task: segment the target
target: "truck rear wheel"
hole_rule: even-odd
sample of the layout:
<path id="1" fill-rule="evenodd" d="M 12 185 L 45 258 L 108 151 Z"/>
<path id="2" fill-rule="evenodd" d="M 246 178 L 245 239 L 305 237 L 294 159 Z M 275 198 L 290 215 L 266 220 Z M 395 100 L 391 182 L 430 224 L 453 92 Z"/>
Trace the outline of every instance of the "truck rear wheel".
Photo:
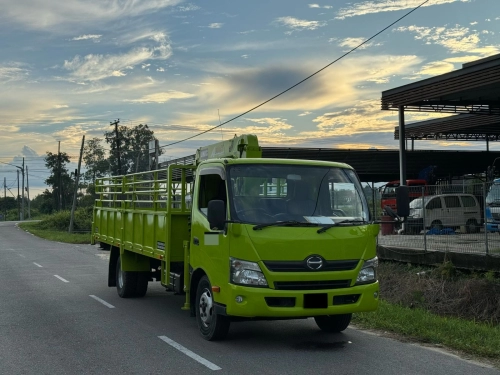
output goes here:
<path id="1" fill-rule="evenodd" d="M 204 339 L 211 341 L 221 340 L 225 338 L 228 332 L 230 324 L 229 317 L 217 314 L 215 308 L 215 304 L 213 297 L 211 285 L 207 276 L 203 276 L 200 281 L 197 288 L 195 309 L 196 311 L 196 318 L 200 332 Z"/>
<path id="2" fill-rule="evenodd" d="M 116 264 L 116 284 L 118 295 L 123 298 L 128 298 L 137 296 L 138 278 L 138 272 L 123 271 L 121 267 L 121 257 L 118 257 Z"/>
<path id="3" fill-rule="evenodd" d="M 338 315 L 320 316 L 314 317 L 316 323 L 321 330 L 325 332 L 340 332 L 345 330 L 349 325 L 353 314 L 340 314 Z"/>
<path id="4" fill-rule="evenodd" d="M 136 297 L 143 297 L 145 296 L 147 292 L 150 273 L 148 272 L 137 272 L 137 276 L 136 293 Z"/>

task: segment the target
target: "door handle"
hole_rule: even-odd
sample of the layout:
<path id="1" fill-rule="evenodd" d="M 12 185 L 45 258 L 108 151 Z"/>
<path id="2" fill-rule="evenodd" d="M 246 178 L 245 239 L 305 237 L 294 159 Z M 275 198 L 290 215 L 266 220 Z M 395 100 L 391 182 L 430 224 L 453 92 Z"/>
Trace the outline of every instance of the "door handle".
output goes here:
<path id="1" fill-rule="evenodd" d="M 199 241 L 198 237 L 193 237 L 193 244 L 195 245 L 199 245 Z"/>

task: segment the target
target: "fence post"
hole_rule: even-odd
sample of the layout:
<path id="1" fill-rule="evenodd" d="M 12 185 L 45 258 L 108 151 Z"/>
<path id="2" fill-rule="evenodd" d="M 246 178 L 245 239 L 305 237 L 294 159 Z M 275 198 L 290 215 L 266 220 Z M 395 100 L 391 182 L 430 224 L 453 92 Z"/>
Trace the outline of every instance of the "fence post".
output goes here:
<path id="1" fill-rule="evenodd" d="M 427 187 L 428 186 L 423 186 L 422 189 L 422 211 L 423 223 L 424 241 L 424 249 L 425 253 L 427 251 L 426 236 L 426 229 L 425 222 L 426 218 L 425 211 L 425 203 L 426 205 L 425 198 L 425 190 Z"/>
<path id="2" fill-rule="evenodd" d="M 371 185 L 372 194 L 372 198 L 373 220 L 377 220 L 374 218 L 376 218 L 375 201 L 375 196 L 374 183 L 372 180 L 372 187 Z"/>
<path id="3" fill-rule="evenodd" d="M 486 194 L 487 196 L 486 187 L 486 183 L 483 183 L 483 222 L 485 237 L 485 252 L 487 256 L 489 254 L 488 239 L 487 223 L 486 218 Z"/>

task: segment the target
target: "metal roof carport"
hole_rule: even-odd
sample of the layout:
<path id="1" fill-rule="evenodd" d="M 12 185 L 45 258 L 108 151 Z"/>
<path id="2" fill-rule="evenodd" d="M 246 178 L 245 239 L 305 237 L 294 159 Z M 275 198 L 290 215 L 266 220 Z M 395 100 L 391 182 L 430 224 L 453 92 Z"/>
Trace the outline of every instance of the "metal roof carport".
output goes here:
<path id="1" fill-rule="evenodd" d="M 395 139 L 399 139 L 399 158 L 400 180 L 406 182 L 406 140 L 412 140 L 412 147 L 415 140 L 431 140 L 446 139 L 476 141 L 485 141 L 487 152 L 489 151 L 489 141 L 499 141 L 500 127 L 500 54 L 465 64 L 461 69 L 417 82 L 382 92 L 381 106 L 382 110 L 399 110 L 399 124 L 395 132 Z M 433 120 L 405 125 L 405 119 L 404 115 L 406 111 L 411 112 L 421 112 L 450 113 L 455 115 L 442 119 Z"/>

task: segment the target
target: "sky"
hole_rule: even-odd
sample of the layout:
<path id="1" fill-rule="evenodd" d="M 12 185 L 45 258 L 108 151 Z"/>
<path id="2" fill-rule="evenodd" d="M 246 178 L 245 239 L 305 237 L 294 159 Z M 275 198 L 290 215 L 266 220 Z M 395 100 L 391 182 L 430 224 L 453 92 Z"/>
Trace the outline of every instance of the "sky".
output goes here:
<path id="1" fill-rule="evenodd" d="M 292 86 L 339 58 L 420 4 L 425 0 L 377 0 L 359 1 L 327 0 L 319 2 L 293 0 L 255 1 L 110 0 L 0 0 L 0 177 L 15 196 L 17 187 L 16 172 L 25 160 L 28 170 L 31 197 L 43 191 L 48 174 L 43 161 L 46 152 L 57 153 L 58 146 L 71 157 L 70 171 L 76 168 L 82 138 L 102 137 L 115 119 L 125 126 L 147 124 L 163 146 L 194 136 L 253 108 Z M 223 126 L 200 136 L 166 147 L 160 160 L 192 155 L 198 147 L 246 133 L 257 134 L 261 146 L 310 147 L 364 149 L 397 149 L 398 141 L 394 139 L 394 128 L 398 123 L 397 112 L 380 110 L 380 98 L 383 91 L 462 68 L 462 64 L 500 53 L 500 8 L 497 0 L 431 0 L 361 47 L 283 95 Z M 486 150 L 483 142 L 448 142 L 415 142 L 415 149 Z M 435 118 L 429 113 L 406 113 L 407 123 Z M 490 150 L 500 150 L 497 145 L 490 143 Z"/>

